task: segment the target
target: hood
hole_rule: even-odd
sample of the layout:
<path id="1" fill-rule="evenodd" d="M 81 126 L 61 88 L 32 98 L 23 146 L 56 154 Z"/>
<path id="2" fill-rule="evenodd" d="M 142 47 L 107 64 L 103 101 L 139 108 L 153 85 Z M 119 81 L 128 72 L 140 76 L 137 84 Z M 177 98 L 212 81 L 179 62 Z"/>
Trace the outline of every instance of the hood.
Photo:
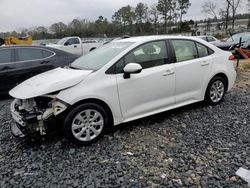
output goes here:
<path id="1" fill-rule="evenodd" d="M 50 71 L 40 74 L 29 79 L 20 84 L 11 90 L 10 91 L 9 93 L 12 97 L 20 99 L 26 99 L 35 97 L 47 94 L 67 88 L 76 85 L 86 78 L 92 71 L 93 70 L 80 70 L 61 68 L 57 68 Z"/>

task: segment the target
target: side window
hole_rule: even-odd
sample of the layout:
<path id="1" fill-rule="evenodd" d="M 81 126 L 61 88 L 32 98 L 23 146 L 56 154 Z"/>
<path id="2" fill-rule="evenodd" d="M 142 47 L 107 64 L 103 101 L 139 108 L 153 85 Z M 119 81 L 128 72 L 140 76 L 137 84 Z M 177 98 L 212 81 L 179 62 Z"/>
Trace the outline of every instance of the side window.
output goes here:
<path id="1" fill-rule="evenodd" d="M 74 44 L 80 44 L 80 40 L 79 42 L 78 38 L 74 38 Z"/>
<path id="2" fill-rule="evenodd" d="M 172 40 L 172 42 L 176 57 L 176 61 L 178 62 L 190 60 L 197 58 L 198 58 L 198 54 L 197 49 L 195 43 L 195 42 L 188 40 Z"/>
<path id="3" fill-rule="evenodd" d="M 25 48 L 17 48 L 16 51 L 17 51 L 17 55 L 18 59 L 17 61 L 22 61 L 31 60 L 42 59 L 43 57 L 43 50 L 39 49 Z"/>
<path id="4" fill-rule="evenodd" d="M 70 38 L 70 40 L 69 38 L 65 44 L 70 45 L 76 44 L 80 44 L 80 41 L 76 38 Z"/>
<path id="5" fill-rule="evenodd" d="M 214 42 L 216 40 L 212 37 L 207 37 L 208 40 L 206 41 L 210 42 Z"/>
<path id="6" fill-rule="evenodd" d="M 204 57 L 209 55 L 208 50 L 209 49 L 205 46 L 199 43 L 196 43 L 199 55 L 199 57 Z"/>
<path id="7" fill-rule="evenodd" d="M 6 63 L 11 62 L 11 50 L 9 49 L 2 49 L 4 50 L 0 50 L 0 63 Z"/>
<path id="8" fill-rule="evenodd" d="M 44 50 L 42 50 L 43 56 L 43 58 L 47 58 L 53 55 L 54 54 L 50 51 Z"/>
<path id="9" fill-rule="evenodd" d="M 137 48 L 128 54 L 121 60 L 117 63 L 116 67 L 118 72 L 120 73 L 126 64 L 131 63 L 137 63 L 141 65 L 143 69 L 159 66 L 163 65 L 167 63 L 167 57 L 168 59 L 165 41 L 156 41 L 158 42 L 153 42 L 145 44 Z"/>

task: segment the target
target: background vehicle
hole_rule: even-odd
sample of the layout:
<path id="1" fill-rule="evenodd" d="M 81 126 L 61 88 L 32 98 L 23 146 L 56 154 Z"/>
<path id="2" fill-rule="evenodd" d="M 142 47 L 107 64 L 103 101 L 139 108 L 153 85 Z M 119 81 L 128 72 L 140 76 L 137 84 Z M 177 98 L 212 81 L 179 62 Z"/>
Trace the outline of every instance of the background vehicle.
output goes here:
<path id="1" fill-rule="evenodd" d="M 203 40 L 192 37 L 172 36 L 148 36 L 130 38 L 111 42 L 96 50 L 81 57 L 75 61 L 67 68 L 59 68 L 36 76 L 22 83 L 10 91 L 10 95 L 16 98 L 11 105 L 11 113 L 17 124 L 11 124 L 11 130 L 14 135 L 22 137 L 34 130 L 38 130 L 42 136 L 48 132 L 50 127 L 47 123 L 61 117 L 63 121 L 62 127 L 67 138 L 78 145 L 90 144 L 98 140 L 111 126 L 130 121 L 200 101 L 206 100 L 210 105 L 215 105 L 221 102 L 225 93 L 231 89 L 235 81 L 236 75 L 233 62 L 229 60 L 233 54 L 221 50 Z M 42 82 L 45 78 L 48 82 Z"/>
<path id="2" fill-rule="evenodd" d="M 3 39 L 0 38 L 0 46 L 4 44 L 7 45 L 32 45 L 32 37 L 30 36 L 28 37 L 24 37 L 20 38 L 14 37 L 6 37 Z"/>
<path id="3" fill-rule="evenodd" d="M 51 48 L 39 46 L 5 46 L 0 48 L 0 93 L 3 94 L 8 92 L 12 88 L 23 81 L 35 75 L 49 70 L 58 67 L 67 65 L 75 60 L 78 56 L 67 53 L 63 51 Z"/>
<path id="4" fill-rule="evenodd" d="M 58 49 L 74 54 L 78 55 L 82 55 L 87 53 L 103 45 L 103 43 L 100 43 L 95 40 L 83 41 L 83 43 L 79 37 L 66 37 L 60 40 L 55 44 L 47 44 L 46 46 Z"/>
<path id="5" fill-rule="evenodd" d="M 215 43 L 214 45 L 223 50 L 230 51 L 228 50 L 233 50 L 240 41 L 240 38 L 242 38 L 242 43 L 249 42 L 250 42 L 250 33 L 248 32 L 244 33 L 240 33 L 232 35 L 232 36 L 225 41 Z"/>
<path id="6" fill-rule="evenodd" d="M 197 36 L 195 37 L 200 38 L 212 44 L 215 44 L 216 43 L 221 41 L 216 38 L 212 36 Z"/>

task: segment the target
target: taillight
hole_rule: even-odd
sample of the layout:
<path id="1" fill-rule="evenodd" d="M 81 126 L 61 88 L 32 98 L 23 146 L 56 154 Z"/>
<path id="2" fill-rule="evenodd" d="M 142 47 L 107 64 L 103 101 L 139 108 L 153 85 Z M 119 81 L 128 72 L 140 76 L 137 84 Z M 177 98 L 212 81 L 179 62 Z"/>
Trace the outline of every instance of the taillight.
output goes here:
<path id="1" fill-rule="evenodd" d="M 235 59 L 234 55 L 230 55 L 229 58 L 230 61 L 234 61 Z"/>

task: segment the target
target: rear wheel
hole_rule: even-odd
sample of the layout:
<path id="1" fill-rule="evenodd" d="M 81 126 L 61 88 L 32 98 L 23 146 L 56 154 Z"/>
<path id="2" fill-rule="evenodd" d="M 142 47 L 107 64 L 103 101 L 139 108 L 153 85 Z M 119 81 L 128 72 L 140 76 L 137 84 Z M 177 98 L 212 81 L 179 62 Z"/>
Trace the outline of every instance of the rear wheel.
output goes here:
<path id="1" fill-rule="evenodd" d="M 225 80 L 221 77 L 217 76 L 218 77 L 214 77 L 209 83 L 206 92 L 205 98 L 206 102 L 207 102 L 212 105 L 216 105 L 222 101 L 224 97 L 226 90 L 226 84 Z"/>
<path id="2" fill-rule="evenodd" d="M 97 104 L 91 103 L 86 103 L 88 104 L 83 104 L 74 108 L 66 117 L 64 123 L 64 133 L 67 139 L 68 139 L 72 142 L 78 145 L 89 145 L 99 140 L 103 135 L 108 125 L 109 121 L 108 114 L 103 107 Z"/>

